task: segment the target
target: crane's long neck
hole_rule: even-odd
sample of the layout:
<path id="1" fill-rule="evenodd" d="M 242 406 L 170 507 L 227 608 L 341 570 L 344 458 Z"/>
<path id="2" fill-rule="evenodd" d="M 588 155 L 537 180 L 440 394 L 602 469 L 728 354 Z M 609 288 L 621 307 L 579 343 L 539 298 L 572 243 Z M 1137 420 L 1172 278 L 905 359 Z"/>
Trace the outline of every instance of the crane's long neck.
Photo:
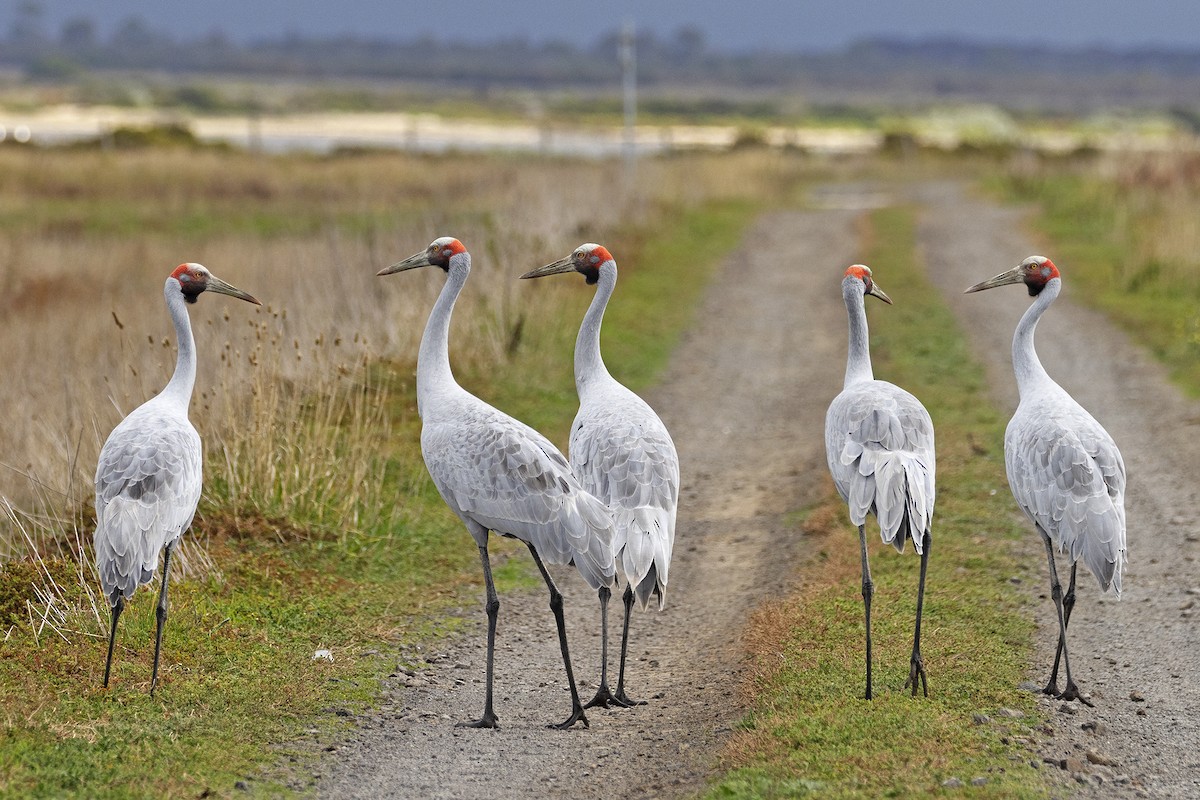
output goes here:
<path id="1" fill-rule="evenodd" d="M 195 344 L 185 300 L 177 282 L 172 279 L 168 279 L 164 292 L 168 310 L 175 328 L 177 344 L 177 363 L 172 377 L 160 396 L 169 399 L 182 407 L 186 411 L 192 395 L 196 373 L 196 359 Z"/>
<path id="2" fill-rule="evenodd" d="M 611 377 L 603 361 L 600 348 L 600 335 L 604 313 L 615 287 L 617 276 L 615 264 L 608 262 L 599 270 L 599 278 L 596 292 L 581 325 L 576 342 L 574 356 L 574 370 L 577 390 L 581 395 L 585 387 L 592 384 L 596 381 Z"/>
<path id="3" fill-rule="evenodd" d="M 1053 382 L 1046 372 L 1039 359 L 1034 346 L 1034 340 L 1037 323 L 1046 310 L 1057 297 L 1061 289 L 1061 279 L 1055 278 L 1049 281 L 1020 319 L 1014 334 L 1012 349 L 1013 366 L 1020 396 L 1024 397 L 1037 386 Z"/>
<path id="4" fill-rule="evenodd" d="M 422 416 L 426 399 L 441 391 L 458 386 L 452 374 L 448 351 L 449 326 L 455 303 L 465 283 L 470 271 L 470 259 L 467 253 L 452 257 L 447 279 L 430 314 L 421 342 L 418 357 L 417 379 L 418 413 Z"/>
<path id="5" fill-rule="evenodd" d="M 856 383 L 873 380 L 873 372 L 870 358 L 868 326 L 865 311 L 865 297 L 861 284 L 848 279 L 843 282 L 843 295 L 849 318 L 849 343 L 844 388 Z"/>

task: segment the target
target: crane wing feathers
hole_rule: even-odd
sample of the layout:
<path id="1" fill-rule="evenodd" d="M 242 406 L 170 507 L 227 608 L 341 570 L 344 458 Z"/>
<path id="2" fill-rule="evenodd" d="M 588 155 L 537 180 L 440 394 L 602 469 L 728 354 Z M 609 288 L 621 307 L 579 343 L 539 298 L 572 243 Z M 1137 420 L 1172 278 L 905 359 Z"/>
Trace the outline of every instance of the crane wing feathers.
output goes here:
<path id="1" fill-rule="evenodd" d="M 97 564 L 102 588 L 112 604 L 119 595 L 130 597 L 138 586 L 152 579 L 160 551 L 191 525 L 201 493 L 202 477 L 201 443 L 197 432 L 185 418 L 148 404 L 132 413 L 113 430 L 101 451 L 95 480 L 97 525 L 94 536 Z"/>
<path id="2" fill-rule="evenodd" d="M 839 493 L 848 504 L 851 520 L 856 526 L 863 525 L 868 515 L 874 513 L 880 525 L 882 539 L 902 551 L 907 538 L 911 538 L 919 554 L 923 549 L 922 535 L 930 532 L 935 499 L 935 479 L 936 463 L 932 419 L 918 400 L 906 391 L 884 381 L 870 381 L 850 386 L 836 397 L 827 412 L 826 423 L 827 462 Z"/>
<path id="3" fill-rule="evenodd" d="M 1011 489 L 1020 507 L 1074 562 L 1082 558 L 1104 589 L 1113 588 L 1119 595 L 1126 548 L 1124 497 L 1126 475 L 1123 460 L 1111 436 L 1083 409 L 1072 401 L 1072 406 L 1048 415 L 1041 406 L 1020 407 L 1007 428 L 1005 442 L 1006 466 Z"/>
<path id="4" fill-rule="evenodd" d="M 487 529 L 532 543 L 544 562 L 555 564 L 573 563 L 594 589 L 610 583 L 615 572 L 612 549 L 612 522 L 604 503 L 584 491 L 561 453 L 539 432 L 479 401 L 462 410 L 471 418 L 425 422 L 422 429 L 422 449 L 427 467 L 444 500 L 461 517 L 470 518 Z"/>
<path id="5" fill-rule="evenodd" d="M 588 391 L 572 426 L 570 449 L 572 464 L 584 488 L 607 504 L 612 512 L 614 524 L 613 551 L 642 608 L 657 594 L 659 610 L 665 606 L 665 595 L 673 546 L 680 479 L 678 454 L 667 429 L 655 412 L 638 396 L 615 381 Z"/>

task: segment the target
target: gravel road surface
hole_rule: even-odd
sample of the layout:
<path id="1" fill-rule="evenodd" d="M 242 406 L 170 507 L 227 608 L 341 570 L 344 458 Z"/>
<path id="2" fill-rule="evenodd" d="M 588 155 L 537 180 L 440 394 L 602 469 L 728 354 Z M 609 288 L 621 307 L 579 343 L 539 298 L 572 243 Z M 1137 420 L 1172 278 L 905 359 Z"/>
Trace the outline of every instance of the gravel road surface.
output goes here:
<path id="1" fill-rule="evenodd" d="M 570 704 L 545 592 L 515 592 L 501 598 L 496 671 L 498 730 L 458 729 L 453 722 L 477 717 L 482 704 L 485 621 L 482 606 L 464 609 L 468 629 L 426 654 L 423 667 L 389 680 L 383 709 L 360 719 L 354 735 L 331 755 L 315 788 L 321 797 L 466 798 L 553 797 L 587 798 L 688 796 L 702 790 L 728 733 L 744 711 L 738 693 L 742 666 L 741 631 L 747 616 L 761 601 L 791 588 L 805 555 L 803 539 L 785 526 L 784 515 L 816 499 L 825 479 L 822 432 L 825 407 L 841 385 L 846 320 L 838 292 L 838 273 L 860 256 L 854 220 L 886 195 L 868 186 L 822 191 L 817 207 L 763 216 L 723 266 L 659 386 L 645 394 L 671 430 L 680 451 L 684 484 L 666 612 L 634 613 L 628 691 L 649 703 L 632 709 L 590 709 L 591 729 L 547 730 L 545 724 L 565 718 Z M 1030 724 L 1031 758 L 1042 764 L 1064 794 L 1078 790 L 1086 797 L 1200 797 L 1200 531 L 1196 511 L 1200 488 L 1187 477 L 1200 461 L 1200 404 L 1185 399 L 1134 340 L 1072 300 L 1071 264 L 1061 262 L 1065 291 L 1038 328 L 1038 349 L 1046 369 L 1106 426 L 1123 452 L 1129 475 L 1127 502 L 1130 564 L 1122 600 L 1103 595 L 1083 569 L 1069 637 L 1075 678 L 1096 708 L 1042 699 Z M 1013 326 L 1030 301 L 1020 286 L 967 296 L 961 290 L 1047 249 L 1030 236 L 1022 213 L 975 197 L 958 183 L 923 183 L 904 192 L 920 206 L 920 253 L 987 369 L 997 404 L 1007 413 L 1017 404 L 1009 351 Z M 567 598 L 567 622 L 581 694 L 590 698 L 598 676 L 599 616 L 594 597 L 572 570 L 558 570 L 555 577 Z M 1053 656 L 1056 632 L 1042 547 L 1031 528 L 1027 556 L 1032 566 L 1013 590 L 1031 592 L 1040 628 L 1028 685 L 1043 685 Z"/>

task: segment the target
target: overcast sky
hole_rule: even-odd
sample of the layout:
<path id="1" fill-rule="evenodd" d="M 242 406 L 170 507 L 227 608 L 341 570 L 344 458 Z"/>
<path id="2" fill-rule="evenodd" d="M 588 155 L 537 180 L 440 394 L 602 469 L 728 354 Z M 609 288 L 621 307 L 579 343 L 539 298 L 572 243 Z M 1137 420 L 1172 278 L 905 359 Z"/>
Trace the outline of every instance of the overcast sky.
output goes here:
<path id="1" fill-rule="evenodd" d="M 107 36 L 118 22 L 137 15 L 154 28 L 181 38 L 195 38 L 218 29 L 236 41 L 279 37 L 288 33 L 316 36 L 347 34 L 373 38 L 405 40 L 428 34 L 444 40 L 488 40 L 520 36 L 532 41 L 577 40 L 586 46 L 626 21 L 666 38 L 685 25 L 701 29 L 711 49 L 742 51 L 761 49 L 782 51 L 838 48 L 855 39 L 879 35 L 910 37 L 950 35 L 982 41 L 1027 42 L 1036 47 L 1073 47 L 1096 44 L 1124 48 L 1151 45 L 1200 49 L 1200 6 L 1193 0 L 887 0 L 519 0 L 71 0 L 32 0 L 42 7 L 45 32 L 56 38 L 65 19 L 84 16 L 97 23 L 101 36 Z M 23 0 L 0 0 L 0 30 L 7 32 Z"/>

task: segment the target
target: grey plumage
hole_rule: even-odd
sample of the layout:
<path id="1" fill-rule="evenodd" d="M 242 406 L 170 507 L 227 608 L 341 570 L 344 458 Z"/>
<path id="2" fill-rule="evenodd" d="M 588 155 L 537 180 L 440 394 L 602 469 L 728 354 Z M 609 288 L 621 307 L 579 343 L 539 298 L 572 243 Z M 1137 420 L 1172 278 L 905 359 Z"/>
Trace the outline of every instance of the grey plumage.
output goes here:
<path id="1" fill-rule="evenodd" d="M 111 607 L 119 597 L 132 598 L 137 587 L 152 580 L 162 550 L 191 526 L 201 492 L 201 440 L 187 417 L 159 397 L 134 410 L 112 431 L 100 455 L 95 481 L 97 525 L 94 540 L 100 583 Z"/>
<path id="2" fill-rule="evenodd" d="M 927 565 L 932 543 L 931 527 L 934 509 L 936 460 L 933 423 L 927 411 L 913 395 L 890 383 L 873 378 L 864 298 L 869 294 L 891 304 L 891 299 L 874 282 L 869 267 L 854 264 L 846 270 L 842 283 L 842 293 L 849 320 L 849 342 L 844 387 L 827 410 L 825 431 L 827 463 L 839 494 L 847 502 L 851 519 L 859 534 L 866 635 L 866 699 L 873 698 L 871 608 L 873 593 L 864 528 L 868 515 L 874 514 L 880 526 L 881 538 L 901 552 L 910 538 L 921 560 L 915 627 L 908 682 L 915 697 L 919 684 L 927 696 L 927 680 L 919 645 Z"/>
<path id="3" fill-rule="evenodd" d="M 1125 524 L 1124 493 L 1127 479 L 1123 460 L 1112 438 L 1099 423 L 1055 382 L 1031 390 L 1023 397 L 1005 432 L 1005 461 L 1009 483 L 1017 503 L 1035 525 L 1048 534 L 1061 553 L 1066 553 L 1071 563 L 1081 560 L 1088 566 L 1102 588 L 1120 594 L 1125 556 Z"/>
<path id="4" fill-rule="evenodd" d="M 570 452 L 573 465 L 585 489 L 605 502 L 611 510 L 614 522 L 613 550 L 618 554 L 618 562 L 642 609 L 654 598 L 660 611 L 664 608 L 672 552 L 680 482 L 678 455 L 665 426 L 655 412 L 639 396 L 614 381 L 614 385 L 599 388 L 581 397 L 581 406 L 571 429 Z"/>
<path id="5" fill-rule="evenodd" d="M 426 250 L 380 271 L 380 276 L 431 265 L 444 270 L 448 278 L 429 317 L 419 348 L 417 376 L 418 412 L 422 420 L 421 447 L 426 466 L 442 498 L 468 529 L 478 546 L 486 583 L 488 635 L 484 714 L 468 727 L 497 727 L 493 704 L 494 639 L 499 606 L 487 551 L 489 530 L 525 541 L 549 589 L 572 700 L 572 716 L 555 727 L 566 728 L 578 721 L 589 724 L 578 696 L 568 650 L 561 596 L 542 563 L 573 564 L 592 588 L 610 584 L 615 574 L 612 550 L 613 526 L 605 504 L 585 491 L 560 452 L 540 433 L 489 405 L 462 388 L 454 379 L 448 356 L 449 324 L 456 300 L 470 274 L 471 258 L 462 243 L 450 236 L 433 241 Z"/>
<path id="6" fill-rule="evenodd" d="M 174 374 L 162 392 L 130 413 L 110 434 L 100 453 L 95 480 L 97 523 L 93 538 L 97 570 L 104 593 L 112 609 L 110 635 L 103 684 L 108 685 L 118 620 L 126 602 L 139 586 L 152 580 L 160 553 L 165 551 L 162 584 L 156 613 L 157 621 L 154 659 L 150 690 L 152 696 L 156 687 L 163 628 L 166 619 L 170 558 L 174 545 L 193 520 L 202 489 L 202 457 L 200 437 L 187 417 L 196 373 L 195 345 L 186 308 L 205 290 L 225 294 L 259 305 L 256 299 L 211 274 L 201 264 L 185 263 L 176 268 L 164 283 L 164 297 L 176 332 L 178 353 Z"/>
<path id="7" fill-rule="evenodd" d="M 832 402 L 827 414 L 826 436 L 827 460 L 839 493 L 847 503 L 852 524 L 864 525 L 869 514 L 874 514 L 878 520 L 882 540 L 903 553 L 906 539 L 911 538 L 918 554 L 922 552 L 923 534 L 930 531 L 935 498 L 935 476 L 936 462 L 932 421 L 926 409 L 908 392 L 886 381 L 868 380 L 848 387 Z"/>
<path id="8" fill-rule="evenodd" d="M 592 589 L 610 583 L 613 576 L 611 549 L 612 525 L 605 505 L 583 489 L 563 455 L 541 434 L 463 390 L 423 408 L 421 442 L 425 463 L 443 500 L 463 520 L 531 544 L 546 563 L 561 565 L 573 563 Z"/>
<path id="9" fill-rule="evenodd" d="M 1068 701 L 1076 699 L 1091 705 L 1080 693 L 1070 671 L 1066 632 L 1074 604 L 1077 561 L 1082 560 L 1094 574 L 1102 589 L 1120 594 L 1126 557 L 1126 530 L 1124 500 L 1126 473 L 1121 455 L 1110 434 L 1045 371 L 1033 346 L 1037 322 L 1061 292 L 1062 280 L 1056 264 L 1042 256 L 1031 256 L 1014 268 L 966 289 L 968 293 L 1022 282 L 1035 299 L 1019 321 L 1014 332 L 1012 358 L 1021 401 L 1007 427 L 1005 437 L 1006 470 L 1014 499 L 1034 524 L 1045 545 L 1060 633 L 1054 665 L 1044 692 Z M 1071 580 L 1065 597 L 1062 592 L 1054 557 L 1054 549 L 1067 554 L 1071 564 Z M 1060 658 L 1066 674 L 1066 687 L 1059 693 L 1057 680 Z"/>
<path id="10" fill-rule="evenodd" d="M 661 419 L 644 400 L 612 377 L 604 363 L 599 346 L 603 315 L 617 283 L 617 263 L 604 246 L 587 243 L 577 248 L 570 256 L 523 274 L 522 279 L 577 272 L 598 287 L 577 335 L 574 356 L 574 372 L 580 406 L 572 426 L 569 446 L 572 467 L 586 490 L 608 505 L 614 525 L 613 551 L 627 581 L 618 684 L 614 695 L 607 683 L 607 607 L 612 591 L 606 586 L 598 588 L 602 612 L 602 662 L 600 686 L 587 707 L 636 704 L 625 692 L 624 685 L 630 614 L 635 596 L 643 610 L 654 596 L 659 610 L 664 609 L 674 537 L 680 483 L 679 460 L 673 441 Z"/>

